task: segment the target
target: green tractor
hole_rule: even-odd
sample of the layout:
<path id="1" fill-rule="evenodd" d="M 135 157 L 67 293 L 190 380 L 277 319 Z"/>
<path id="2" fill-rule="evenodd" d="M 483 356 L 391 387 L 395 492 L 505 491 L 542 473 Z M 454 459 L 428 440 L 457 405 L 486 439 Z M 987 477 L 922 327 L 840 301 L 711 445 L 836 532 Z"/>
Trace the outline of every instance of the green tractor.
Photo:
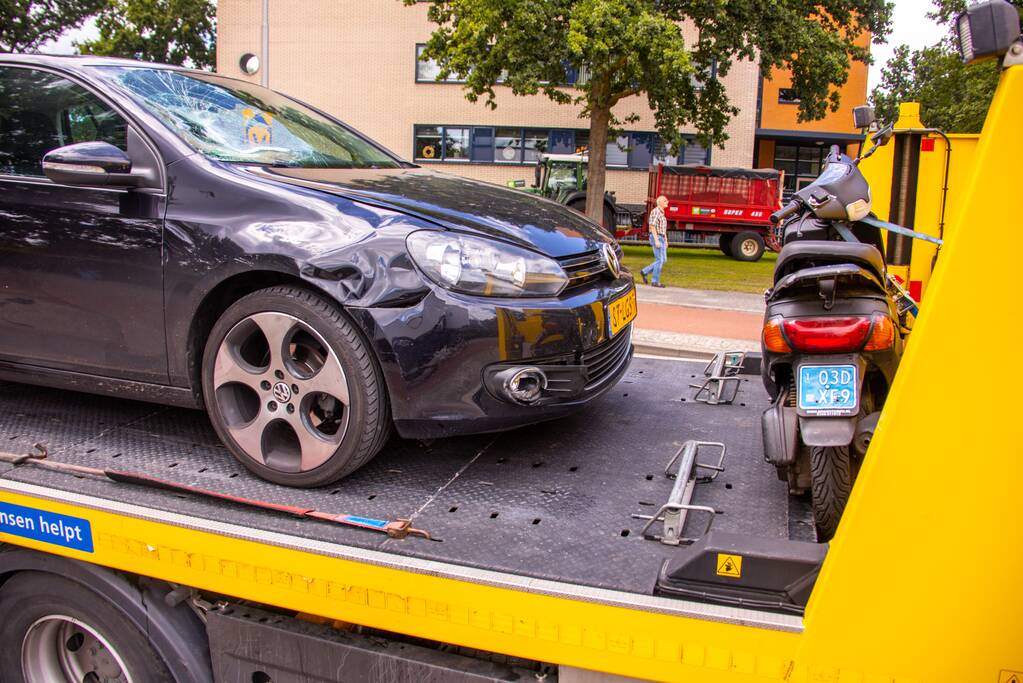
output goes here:
<path id="1" fill-rule="evenodd" d="M 551 199 L 583 213 L 586 211 L 586 195 L 588 156 L 580 153 L 572 154 L 552 154 L 544 153 L 539 156 L 535 169 L 535 176 L 533 184 L 527 188 L 525 180 L 508 181 L 508 186 Z M 629 210 L 619 206 L 613 193 L 605 192 L 602 225 L 613 237 L 618 226 L 629 228 L 633 226 L 633 214 Z"/>

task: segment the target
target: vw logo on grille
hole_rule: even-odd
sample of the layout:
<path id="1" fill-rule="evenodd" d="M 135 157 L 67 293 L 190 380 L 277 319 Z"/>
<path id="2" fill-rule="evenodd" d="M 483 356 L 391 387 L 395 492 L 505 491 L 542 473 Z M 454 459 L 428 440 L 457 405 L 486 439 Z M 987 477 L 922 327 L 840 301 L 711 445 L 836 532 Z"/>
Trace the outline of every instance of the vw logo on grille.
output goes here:
<path id="1" fill-rule="evenodd" d="M 292 394 L 290 387 L 283 382 L 278 382 L 273 386 L 272 391 L 274 398 L 281 403 L 286 403 L 291 400 Z"/>
<path id="2" fill-rule="evenodd" d="M 612 275 L 617 279 L 620 275 L 621 269 L 619 260 L 614 248 L 611 244 L 604 244 L 603 247 L 604 258 L 608 268 Z"/>

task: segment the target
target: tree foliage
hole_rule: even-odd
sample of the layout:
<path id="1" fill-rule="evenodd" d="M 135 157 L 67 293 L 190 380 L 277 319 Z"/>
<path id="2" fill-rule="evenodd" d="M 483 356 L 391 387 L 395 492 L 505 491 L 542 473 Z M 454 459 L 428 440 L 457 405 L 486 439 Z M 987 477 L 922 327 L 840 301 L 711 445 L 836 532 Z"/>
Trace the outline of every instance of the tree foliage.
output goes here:
<path id="1" fill-rule="evenodd" d="M 887 123 L 897 121 L 899 102 L 919 102 L 921 106 L 921 118 L 925 125 L 951 133 L 973 133 L 981 131 L 999 76 L 999 70 L 995 61 L 968 66 L 963 64 L 957 51 L 944 42 L 912 53 L 906 45 L 899 47 L 882 71 L 881 84 L 872 92 L 872 98 L 879 120 Z"/>
<path id="2" fill-rule="evenodd" d="M 966 0 L 934 0 L 934 8 L 928 16 L 949 28 L 950 34 L 938 44 L 912 52 L 906 45 L 899 46 L 882 71 L 881 83 L 873 90 L 871 98 L 880 121 L 893 122 L 898 118 L 898 106 L 900 102 L 919 102 L 921 106 L 921 118 L 925 125 L 937 128 L 949 133 L 977 133 L 981 130 L 999 79 L 998 63 L 991 61 L 968 66 L 963 64 L 951 33 L 955 19 L 967 6 Z"/>
<path id="3" fill-rule="evenodd" d="M 65 31 L 79 27 L 89 17 L 105 4 L 107 0 L 0 0 L 0 52 L 31 52 L 37 50 L 42 44 L 60 37 Z"/>
<path id="4" fill-rule="evenodd" d="M 97 16 L 98 39 L 75 44 L 82 53 L 124 57 L 207 69 L 215 67 L 216 40 L 215 0 L 108 0 Z"/>
<path id="5" fill-rule="evenodd" d="M 836 87 L 844 83 L 852 60 L 869 61 L 868 51 L 855 43 L 868 30 L 877 41 L 888 33 L 891 8 L 887 0 L 775 0 L 771 2 L 670 0 L 430 0 L 428 17 L 436 26 L 423 55 L 438 62 L 441 79 L 455 73 L 465 78 L 466 97 L 474 102 L 482 97 L 490 107 L 496 106 L 495 87 L 500 81 L 516 95 L 544 94 L 556 103 L 581 105 L 582 116 L 590 119 L 590 152 L 587 215 L 599 218 L 604 187 L 606 139 L 620 126 L 637 118 L 630 112 L 614 118 L 612 108 L 631 97 L 645 95 L 662 139 L 675 147 L 683 142 L 682 129 L 695 127 L 704 142 L 722 145 L 727 138 L 725 127 L 737 111 L 719 80 L 741 59 L 758 59 L 765 74 L 773 67 L 791 68 L 793 87 L 800 93 L 800 118 L 817 120 L 840 105 Z M 567 67 L 588 76 L 574 88 L 562 87 Z M 696 40 L 688 45 L 683 36 L 683 22 L 695 29 Z M 402 0 L 410 6 L 417 0 Z"/>

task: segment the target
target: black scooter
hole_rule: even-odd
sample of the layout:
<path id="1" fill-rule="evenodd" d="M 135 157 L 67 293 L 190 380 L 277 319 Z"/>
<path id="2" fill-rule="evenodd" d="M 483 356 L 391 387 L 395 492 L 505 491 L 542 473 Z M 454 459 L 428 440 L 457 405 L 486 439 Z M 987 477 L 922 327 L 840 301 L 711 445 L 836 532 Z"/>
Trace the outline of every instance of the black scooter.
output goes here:
<path id="1" fill-rule="evenodd" d="M 886 271 L 880 229 L 907 230 L 870 216 L 872 193 L 857 164 L 891 139 L 891 127 L 872 136 L 873 148 L 855 161 L 833 146 L 818 180 L 796 192 L 790 202 L 770 218 L 780 227 L 782 248 L 775 267 L 773 287 L 766 293 L 767 305 L 762 339 L 764 383 L 774 403 L 762 416 L 765 456 L 795 496 L 810 492 L 818 540 L 823 542 L 833 537 L 901 358 L 906 330 L 906 311 L 916 307 Z"/>

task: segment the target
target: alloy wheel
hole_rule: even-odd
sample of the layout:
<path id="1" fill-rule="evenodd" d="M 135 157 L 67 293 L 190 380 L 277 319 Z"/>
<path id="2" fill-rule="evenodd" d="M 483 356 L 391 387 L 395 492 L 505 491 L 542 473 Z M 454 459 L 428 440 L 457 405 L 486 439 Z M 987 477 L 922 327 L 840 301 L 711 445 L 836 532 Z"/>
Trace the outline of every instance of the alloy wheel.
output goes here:
<path id="1" fill-rule="evenodd" d="M 754 256 L 758 250 L 758 245 L 756 241 L 752 239 L 746 239 L 741 243 L 740 248 L 741 253 L 745 256 L 750 257 Z"/>
<path id="2" fill-rule="evenodd" d="M 22 668 L 26 683 L 56 683 L 63 681 L 78 683 L 131 683 L 132 679 L 121 656 L 103 636 L 90 626 L 79 620 L 68 616 L 55 614 L 40 618 L 28 629 L 22 642 L 21 656 Z"/>
<path id="3" fill-rule="evenodd" d="M 320 334 L 294 316 L 276 312 L 262 312 L 245 317 L 229 331 L 218 349 L 213 370 L 213 384 L 217 408 L 232 439 L 254 461 L 281 472 L 305 472 L 323 465 L 337 450 L 343 441 L 349 422 L 350 393 L 346 375 L 337 356 Z"/>

